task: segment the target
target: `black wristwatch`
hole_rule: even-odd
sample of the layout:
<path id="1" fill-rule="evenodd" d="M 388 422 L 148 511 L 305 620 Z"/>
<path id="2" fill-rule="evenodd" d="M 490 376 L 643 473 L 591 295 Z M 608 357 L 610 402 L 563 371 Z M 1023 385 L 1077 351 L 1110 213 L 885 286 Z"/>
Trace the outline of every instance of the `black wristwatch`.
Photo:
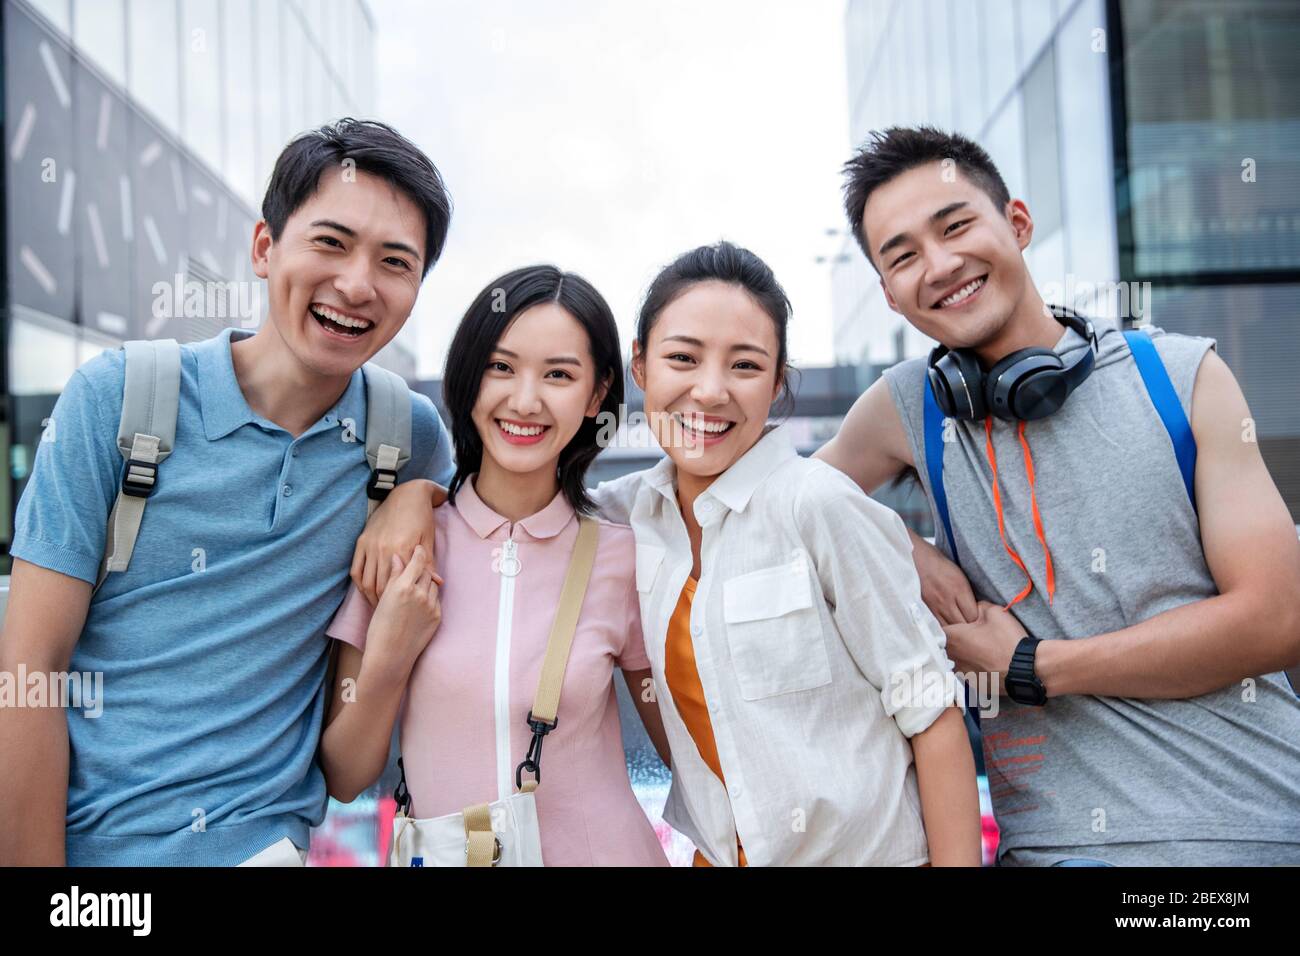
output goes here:
<path id="1" fill-rule="evenodd" d="M 1020 704 L 1036 706 L 1042 706 L 1048 701 L 1044 686 L 1035 673 L 1035 655 L 1040 639 L 1027 635 L 1019 641 L 1006 675 L 1006 692 L 1011 699 Z"/>

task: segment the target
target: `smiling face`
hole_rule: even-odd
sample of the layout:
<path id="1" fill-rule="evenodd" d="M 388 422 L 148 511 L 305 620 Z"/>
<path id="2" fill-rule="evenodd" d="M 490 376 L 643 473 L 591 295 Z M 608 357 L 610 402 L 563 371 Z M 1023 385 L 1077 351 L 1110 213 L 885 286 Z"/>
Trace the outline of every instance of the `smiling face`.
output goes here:
<path id="1" fill-rule="evenodd" d="M 597 415 L 609 384 L 598 385 L 588 332 L 564 307 L 549 301 L 522 311 L 507 327 L 497 343 L 481 382 L 471 417 L 482 442 L 485 467 L 490 459 L 506 471 L 517 473 L 545 472 L 553 477 L 560 454 L 574 437 L 586 417 Z"/>
<path id="2" fill-rule="evenodd" d="M 721 474 L 757 442 L 768 419 L 769 410 L 780 389 L 782 370 L 777 368 L 779 344 L 775 322 L 741 286 L 713 280 L 696 283 L 662 309 L 651 328 L 644 353 L 635 343 L 632 370 L 637 384 L 645 390 L 645 412 L 655 436 L 679 471 L 706 480 Z"/>
<path id="3" fill-rule="evenodd" d="M 952 176 L 940 162 L 911 168 L 873 190 L 865 203 L 863 227 L 889 306 L 919 330 L 950 348 L 977 348 L 996 338 L 1023 303 L 1032 287 L 1022 255 L 1032 236 L 1033 223 L 1023 202 L 1013 199 L 1005 211 L 997 209 L 989 195 L 959 170 Z"/>
<path id="4" fill-rule="evenodd" d="M 425 223 L 423 214 L 410 198 L 379 177 L 355 169 L 345 178 L 341 167 L 322 173 L 317 189 L 287 220 L 279 238 L 273 240 L 265 220 L 259 223 L 254 234 L 252 260 L 256 274 L 268 280 L 270 324 L 302 366 L 323 377 L 347 377 L 392 340 L 409 316 L 416 299 L 422 275 Z"/>

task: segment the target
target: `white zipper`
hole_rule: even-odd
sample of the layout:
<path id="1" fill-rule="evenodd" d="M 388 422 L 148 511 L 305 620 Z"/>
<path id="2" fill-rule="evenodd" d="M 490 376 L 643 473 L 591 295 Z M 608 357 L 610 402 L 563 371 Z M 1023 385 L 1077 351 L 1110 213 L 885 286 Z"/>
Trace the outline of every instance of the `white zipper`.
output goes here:
<path id="1" fill-rule="evenodd" d="M 495 664 L 494 694 L 495 710 L 494 719 L 497 757 L 498 799 L 505 801 L 513 792 L 511 757 L 511 744 L 509 668 L 514 587 L 515 578 L 521 569 L 517 554 L 517 545 L 512 536 L 504 542 L 498 565 L 501 581 L 499 600 Z"/>

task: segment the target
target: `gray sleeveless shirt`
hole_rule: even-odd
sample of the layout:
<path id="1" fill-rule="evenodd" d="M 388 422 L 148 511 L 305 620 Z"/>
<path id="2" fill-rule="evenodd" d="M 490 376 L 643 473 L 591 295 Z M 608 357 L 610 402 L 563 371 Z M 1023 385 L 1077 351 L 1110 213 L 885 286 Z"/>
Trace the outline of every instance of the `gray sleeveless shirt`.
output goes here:
<path id="1" fill-rule="evenodd" d="M 1071 696 L 1053 698 L 1043 707 L 1021 706 L 1002 696 L 998 716 L 982 720 L 984 750 L 1003 863 L 1049 863 L 1077 855 L 1122 864 L 1300 864 L 1300 702 L 1280 671 L 1187 700 Z M 1025 463 L 1015 424 L 994 419 L 993 438 L 1007 541 L 1025 563 L 1035 587 L 1012 611 L 1032 634 L 1043 639 L 1076 639 L 1125 628 L 1180 605 L 1217 594 L 1201 545 L 1198 521 L 1183 484 L 1170 439 L 1149 398 L 1121 332 L 1103 326 L 1095 370 L 1055 415 L 1026 424 L 1025 435 L 1035 469 L 1037 501 L 1057 580 L 1053 603 L 1048 605 L 1044 551 L 1034 531 Z M 958 558 L 978 597 L 1005 605 L 1023 589 L 1026 575 L 1010 559 L 999 536 L 983 422 L 953 422 L 944 450 L 944 482 Z M 904 361 L 884 372 L 935 519 L 937 542 L 951 554 L 934 502 L 925 460 L 923 413 L 925 358 Z M 1190 422 L 1192 393 L 1198 366 L 1214 340 L 1171 334 L 1149 330 Z M 1088 343 L 1068 329 L 1056 348 L 1068 362 Z"/>

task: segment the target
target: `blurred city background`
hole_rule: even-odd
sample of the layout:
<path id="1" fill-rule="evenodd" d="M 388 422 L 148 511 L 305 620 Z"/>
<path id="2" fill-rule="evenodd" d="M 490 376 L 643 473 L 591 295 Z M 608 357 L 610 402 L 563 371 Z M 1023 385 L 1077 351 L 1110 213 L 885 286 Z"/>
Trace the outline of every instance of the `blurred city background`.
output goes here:
<path id="1" fill-rule="evenodd" d="M 0 448 L 10 468 L 0 487 L 0 572 L 7 573 L 13 511 L 55 399 L 79 363 L 130 338 L 206 339 L 228 324 L 251 328 L 265 320 L 264 295 L 244 295 L 191 314 L 170 291 L 194 283 L 257 291 L 248 249 L 272 162 L 295 133 L 348 114 L 388 120 L 423 147 L 441 168 L 457 206 L 447 252 L 426 282 L 411 322 L 377 360 L 440 403 L 440 369 L 451 330 L 475 291 L 496 275 L 529 261 L 551 260 L 587 275 L 608 295 L 628 342 L 639 294 L 658 266 L 686 248 L 726 235 L 769 260 L 795 302 L 791 355 L 800 375 L 791 428 L 804 455 L 833 435 L 847 408 L 884 368 L 933 345 L 886 306 L 875 275 L 842 225 L 838 168 L 871 128 L 927 123 L 964 132 L 984 145 L 1036 220 L 1027 262 L 1044 297 L 1109 321 L 1213 337 L 1244 388 L 1265 459 L 1295 520 L 1300 521 L 1300 352 L 1295 304 L 1300 284 L 1300 4 L 1289 0 L 830 0 L 806 4 L 724 1 L 643 6 L 509 0 L 472 5 L 364 0 L 1 0 L 4 175 L 0 206 Z M 331 810 L 312 840 L 312 864 L 376 864 L 387 845 L 393 773 L 367 795 Z M 632 783 L 676 864 L 689 861 L 690 846 L 659 819 L 668 780 L 618 682 Z M 654 464 L 660 453 L 645 433 L 632 435 L 596 460 L 592 482 Z M 878 494 L 921 534 L 933 534 L 932 515 L 914 482 Z"/>

